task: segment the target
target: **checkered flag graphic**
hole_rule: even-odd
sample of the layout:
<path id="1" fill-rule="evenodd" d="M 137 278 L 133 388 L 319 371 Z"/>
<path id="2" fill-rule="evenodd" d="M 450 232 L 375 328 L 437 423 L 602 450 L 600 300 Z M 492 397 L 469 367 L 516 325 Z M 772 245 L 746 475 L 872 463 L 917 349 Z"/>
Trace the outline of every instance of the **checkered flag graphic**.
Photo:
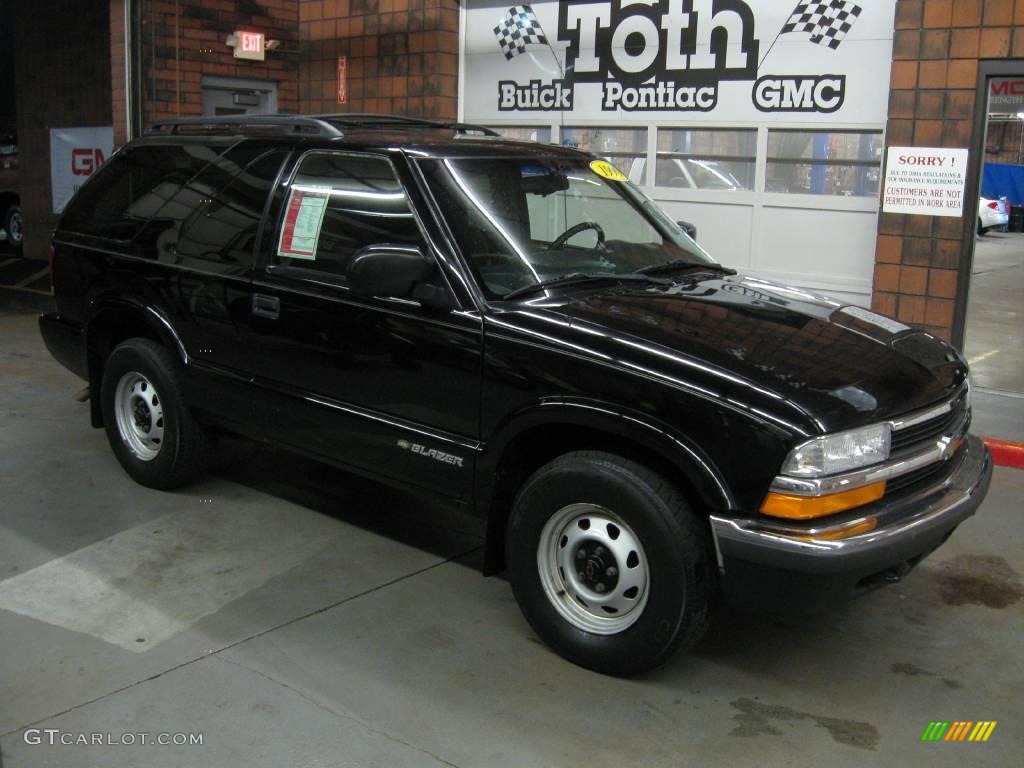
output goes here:
<path id="1" fill-rule="evenodd" d="M 539 21 L 530 5 L 511 6 L 504 18 L 493 30 L 506 59 L 510 60 L 517 55 L 525 52 L 527 44 L 547 44 L 547 40 Z"/>
<path id="2" fill-rule="evenodd" d="M 862 8 L 848 0 L 802 0 L 796 7 L 780 34 L 800 32 L 810 33 L 810 42 L 821 45 L 826 45 L 833 50 L 837 49 L 861 14 Z"/>

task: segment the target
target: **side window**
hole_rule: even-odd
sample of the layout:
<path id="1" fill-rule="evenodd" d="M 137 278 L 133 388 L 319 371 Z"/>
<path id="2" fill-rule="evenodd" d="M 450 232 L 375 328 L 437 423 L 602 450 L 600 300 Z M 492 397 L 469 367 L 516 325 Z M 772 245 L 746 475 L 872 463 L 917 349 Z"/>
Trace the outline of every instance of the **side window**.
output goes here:
<path id="1" fill-rule="evenodd" d="M 200 144 L 148 144 L 134 147 L 118 154 L 92 177 L 71 201 L 61 219 L 60 228 L 68 231 L 122 241 L 129 241 L 144 227 L 152 216 L 170 200 L 180 187 L 219 155 L 220 149 Z"/>
<path id="2" fill-rule="evenodd" d="M 255 159 L 225 157 L 183 188 L 180 194 L 189 213 L 182 223 L 176 246 L 177 258 L 182 261 L 195 260 L 226 268 L 230 271 L 246 270 L 253 265 L 255 240 L 266 202 L 281 166 L 288 154 L 286 149 L 262 151 Z"/>
<path id="3" fill-rule="evenodd" d="M 290 189 L 279 234 L 275 246 L 274 263 L 318 271 L 342 280 L 352 255 L 367 245 L 381 244 L 421 245 L 421 235 L 405 194 L 390 162 L 380 157 L 341 154 L 316 153 L 303 158 Z"/>

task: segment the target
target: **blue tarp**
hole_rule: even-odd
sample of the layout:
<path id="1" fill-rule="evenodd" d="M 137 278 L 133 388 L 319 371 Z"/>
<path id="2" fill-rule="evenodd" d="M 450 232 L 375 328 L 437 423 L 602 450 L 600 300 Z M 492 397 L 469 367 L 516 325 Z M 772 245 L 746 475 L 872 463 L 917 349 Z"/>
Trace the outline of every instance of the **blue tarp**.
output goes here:
<path id="1" fill-rule="evenodd" d="M 1005 195 L 1012 205 L 1024 205 L 1024 165 L 986 163 L 983 170 L 982 191 L 982 196 L 991 199 L 997 199 Z"/>

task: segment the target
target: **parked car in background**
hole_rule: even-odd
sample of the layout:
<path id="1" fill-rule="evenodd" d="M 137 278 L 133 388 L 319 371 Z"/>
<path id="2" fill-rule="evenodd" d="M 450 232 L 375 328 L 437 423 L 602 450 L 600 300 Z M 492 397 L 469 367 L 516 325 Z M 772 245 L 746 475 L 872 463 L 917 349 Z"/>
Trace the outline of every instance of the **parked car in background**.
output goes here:
<path id="1" fill-rule="evenodd" d="M 992 230 L 1006 231 L 1010 220 L 1010 207 L 1006 197 L 1002 197 L 998 199 L 989 199 L 981 196 L 979 205 L 978 234 L 983 235 Z"/>
<path id="2" fill-rule="evenodd" d="M 4 240 L 17 250 L 21 249 L 23 241 L 23 232 L 18 183 L 18 173 L 19 161 L 17 140 L 13 134 L 0 134 L 0 229 L 0 240 Z"/>
<path id="3" fill-rule="evenodd" d="M 743 186 L 723 163 L 711 160 L 692 158 L 658 157 L 655 167 L 655 186 L 689 189 L 720 190 L 743 190 Z M 646 157 L 633 158 L 629 166 L 628 176 L 630 181 L 638 185 L 644 185 L 646 181 L 645 173 L 647 165 Z"/>

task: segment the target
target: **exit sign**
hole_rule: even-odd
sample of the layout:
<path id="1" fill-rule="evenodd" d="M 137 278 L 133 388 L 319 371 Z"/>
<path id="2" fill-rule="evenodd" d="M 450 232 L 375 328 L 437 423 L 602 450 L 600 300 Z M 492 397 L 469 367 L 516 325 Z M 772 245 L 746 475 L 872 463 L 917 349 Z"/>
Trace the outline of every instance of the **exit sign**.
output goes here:
<path id="1" fill-rule="evenodd" d="M 235 37 L 234 57 L 244 59 L 257 60 L 261 61 L 265 59 L 265 34 L 257 32 L 237 31 Z"/>

